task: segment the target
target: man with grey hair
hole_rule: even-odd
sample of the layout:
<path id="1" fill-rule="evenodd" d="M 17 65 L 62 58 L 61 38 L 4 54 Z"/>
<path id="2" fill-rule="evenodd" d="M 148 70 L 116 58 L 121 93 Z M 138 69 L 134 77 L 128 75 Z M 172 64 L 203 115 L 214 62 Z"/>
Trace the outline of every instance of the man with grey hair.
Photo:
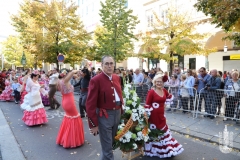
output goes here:
<path id="1" fill-rule="evenodd" d="M 136 92 L 139 98 L 143 101 L 145 101 L 141 98 L 143 98 L 143 93 L 142 86 L 144 78 L 143 74 L 139 72 L 141 71 L 140 70 L 138 67 L 135 71 L 135 72 L 133 76 L 133 82 L 135 89 L 136 87 Z"/>
<path id="2" fill-rule="evenodd" d="M 207 93 L 207 99 L 205 105 L 205 111 L 209 114 L 204 117 L 210 117 L 210 119 L 214 119 L 215 117 L 217 106 L 219 101 L 218 98 L 217 93 L 217 89 L 220 89 L 221 81 L 221 79 L 217 76 L 217 72 L 218 73 L 216 69 L 212 69 L 214 70 L 211 70 L 211 77 L 207 83 L 206 87 Z"/>
<path id="3" fill-rule="evenodd" d="M 113 57 L 109 56 L 104 56 L 102 59 L 102 71 L 99 75 L 92 78 L 89 85 L 88 92 L 88 96 L 86 104 L 86 108 L 87 112 L 90 131 L 94 136 L 99 133 L 100 140 L 102 149 L 101 160 L 114 160 L 113 151 L 112 152 L 113 147 L 112 146 L 117 132 L 118 126 L 120 122 L 120 118 L 122 110 L 123 99 L 122 94 L 120 79 L 116 74 L 113 74 L 114 70 L 114 61 Z"/>

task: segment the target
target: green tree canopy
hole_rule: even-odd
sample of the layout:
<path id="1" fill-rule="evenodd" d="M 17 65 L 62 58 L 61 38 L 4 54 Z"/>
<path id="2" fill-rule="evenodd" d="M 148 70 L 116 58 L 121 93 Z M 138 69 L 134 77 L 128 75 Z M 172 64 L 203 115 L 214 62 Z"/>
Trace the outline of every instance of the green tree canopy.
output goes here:
<path id="1" fill-rule="evenodd" d="M 230 32 L 235 32 L 234 34 L 232 33 L 227 37 L 225 37 L 231 40 L 235 40 L 235 43 L 240 46 L 240 1 L 238 0 L 198 0 L 198 1 L 195 5 L 198 11 L 202 11 L 206 16 L 210 15 L 212 19 L 211 18 L 212 23 L 217 25 L 217 27 L 222 27 L 225 31 Z"/>
<path id="2" fill-rule="evenodd" d="M 48 3 L 46 2 L 44 3 L 34 2 L 31 0 L 25 0 L 20 6 L 20 11 L 16 15 L 12 15 L 13 26 L 14 26 L 17 32 L 19 32 L 25 48 L 34 55 L 37 60 L 43 60 L 50 63 L 57 63 L 57 55 L 61 53 L 66 56 L 64 62 L 68 63 L 80 61 L 84 55 L 88 47 L 87 43 L 90 38 L 86 31 L 79 17 L 76 13 L 78 7 L 72 2 L 65 3 L 64 0 L 60 1 L 54 0 Z"/>
<path id="3" fill-rule="evenodd" d="M 125 59 L 133 53 L 133 44 L 132 40 L 136 39 L 136 38 L 133 33 L 133 29 L 134 30 L 137 23 L 139 23 L 136 16 L 133 15 L 133 11 L 129 9 L 127 9 L 126 4 L 126 0 L 106 0 L 105 3 L 101 2 L 101 7 L 102 7 L 100 11 L 101 21 L 103 28 L 99 28 L 95 31 L 96 47 L 96 60 L 100 60 L 100 56 L 108 54 L 113 56 L 117 62 L 121 61 Z"/>
<path id="4" fill-rule="evenodd" d="M 172 71 L 173 63 L 173 54 L 182 55 L 180 56 L 194 54 L 203 55 L 207 55 L 216 49 L 206 49 L 203 40 L 209 35 L 206 33 L 197 33 L 195 27 L 199 24 L 196 22 L 190 22 L 190 18 L 188 13 L 178 13 L 172 6 L 171 9 L 168 9 L 168 13 L 165 19 L 159 18 L 157 14 L 153 12 L 154 17 L 154 21 L 152 25 L 152 30 L 143 34 L 142 35 L 143 46 L 142 44 L 143 54 L 138 55 L 140 56 L 148 58 L 162 59 L 170 62 L 170 71 Z"/>
<path id="5" fill-rule="evenodd" d="M 5 62 L 12 65 L 18 66 L 22 66 L 21 61 L 22 56 L 24 51 L 23 45 L 22 45 L 19 37 L 15 36 L 9 36 L 6 40 L 2 42 L 2 52 L 4 56 Z M 27 59 L 26 67 L 33 67 L 34 57 L 30 53 L 25 51 L 26 61 Z"/>

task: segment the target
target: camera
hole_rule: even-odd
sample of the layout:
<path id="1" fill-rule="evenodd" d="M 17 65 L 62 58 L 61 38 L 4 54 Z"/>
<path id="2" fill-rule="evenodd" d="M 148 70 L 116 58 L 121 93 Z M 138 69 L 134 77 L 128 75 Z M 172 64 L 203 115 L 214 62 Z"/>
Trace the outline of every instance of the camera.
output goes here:
<path id="1" fill-rule="evenodd" d="M 206 84 L 205 88 L 203 89 L 207 90 L 208 88 L 209 86 L 210 88 L 210 84 Z"/>

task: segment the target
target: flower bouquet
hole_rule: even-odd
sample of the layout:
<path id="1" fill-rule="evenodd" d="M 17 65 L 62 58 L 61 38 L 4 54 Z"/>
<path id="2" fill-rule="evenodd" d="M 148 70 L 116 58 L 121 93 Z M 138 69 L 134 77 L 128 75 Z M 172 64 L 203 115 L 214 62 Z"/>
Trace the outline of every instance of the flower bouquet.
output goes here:
<path id="1" fill-rule="evenodd" d="M 140 100 L 135 91 L 135 90 L 131 89 L 131 85 L 127 84 L 126 84 L 124 88 L 123 96 L 124 98 L 124 105 L 125 103 L 124 109 L 123 107 L 124 112 L 121 117 L 121 121 L 118 127 L 118 131 L 116 137 L 115 136 L 114 149 L 115 149 L 119 147 L 121 151 L 126 152 L 131 152 L 138 149 L 142 148 L 143 144 L 149 140 L 149 138 L 148 134 L 150 131 L 148 128 L 148 120 L 147 116 L 145 112 L 145 108 L 140 104 Z"/>

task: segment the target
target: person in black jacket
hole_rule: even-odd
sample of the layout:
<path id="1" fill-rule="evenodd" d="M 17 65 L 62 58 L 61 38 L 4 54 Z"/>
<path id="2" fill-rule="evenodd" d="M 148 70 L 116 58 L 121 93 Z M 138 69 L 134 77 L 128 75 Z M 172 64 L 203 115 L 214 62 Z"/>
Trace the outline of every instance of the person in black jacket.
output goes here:
<path id="1" fill-rule="evenodd" d="M 81 71 L 81 77 L 82 77 L 79 82 L 74 85 L 74 87 L 81 85 L 80 86 L 80 93 L 79 102 L 79 106 L 81 117 L 81 118 L 86 117 L 85 112 L 86 114 L 86 101 L 88 93 L 88 88 L 91 76 L 88 70 L 89 69 L 84 69 L 82 70 Z"/>

